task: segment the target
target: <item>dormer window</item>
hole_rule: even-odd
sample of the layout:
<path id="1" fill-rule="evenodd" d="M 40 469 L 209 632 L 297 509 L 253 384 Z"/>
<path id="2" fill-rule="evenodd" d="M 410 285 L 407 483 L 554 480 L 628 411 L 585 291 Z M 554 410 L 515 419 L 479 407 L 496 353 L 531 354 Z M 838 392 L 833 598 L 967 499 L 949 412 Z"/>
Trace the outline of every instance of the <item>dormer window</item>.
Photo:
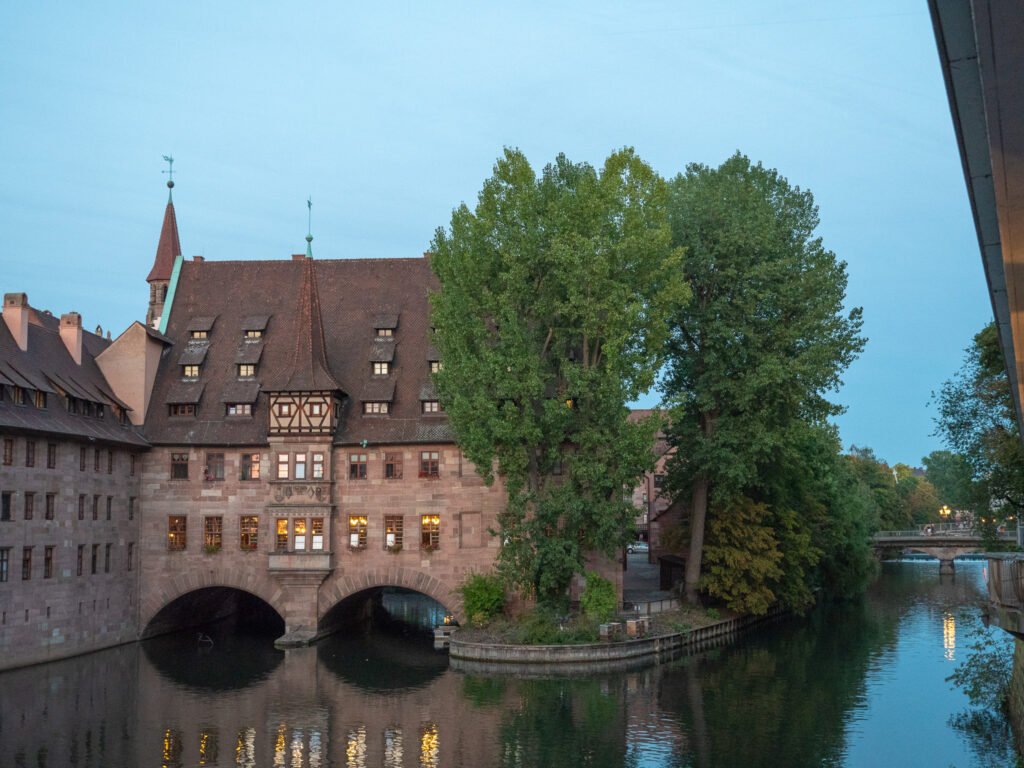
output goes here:
<path id="1" fill-rule="evenodd" d="M 439 401 L 435 400 L 425 400 L 421 401 L 422 409 L 422 413 L 427 414 L 436 414 L 441 412 Z"/>
<path id="2" fill-rule="evenodd" d="M 46 409 L 46 393 L 38 390 L 35 393 L 35 401 L 34 403 L 36 408 L 42 409 Z"/>
<path id="3" fill-rule="evenodd" d="M 263 330 L 249 330 L 245 332 L 245 338 L 248 340 L 254 340 L 261 339 L 263 334 Z"/>
<path id="4" fill-rule="evenodd" d="M 381 415 L 385 415 L 389 413 L 389 402 L 363 402 L 363 414 Z"/>
<path id="5" fill-rule="evenodd" d="M 431 373 L 438 373 L 442 368 L 442 363 L 438 360 L 430 360 L 429 363 Z"/>
<path id="6" fill-rule="evenodd" d="M 393 337 L 393 330 L 389 328 L 376 328 L 376 335 L 379 337 Z"/>
<path id="7" fill-rule="evenodd" d="M 226 415 L 231 416 L 250 416 L 252 413 L 252 405 L 249 403 L 228 403 L 226 406 Z"/>
<path id="8" fill-rule="evenodd" d="M 19 386 L 13 386 L 13 400 L 14 404 L 19 405 L 24 405 L 25 400 L 24 389 Z"/>
<path id="9" fill-rule="evenodd" d="M 193 404 L 169 404 L 169 415 L 173 417 L 180 416 L 195 416 L 196 410 L 196 406 Z"/>
<path id="10" fill-rule="evenodd" d="M 373 375 L 388 375 L 390 372 L 390 362 L 374 362 L 372 365 Z"/>
<path id="11" fill-rule="evenodd" d="M 193 340 L 204 340 L 208 339 L 209 334 L 208 330 L 194 330 L 190 332 L 190 338 Z"/>
<path id="12" fill-rule="evenodd" d="M 255 364 L 238 364 L 238 374 L 239 378 L 243 378 L 252 377 L 255 375 Z"/>
<path id="13" fill-rule="evenodd" d="M 197 378 L 200 373 L 200 365 L 183 365 L 183 378 Z"/>

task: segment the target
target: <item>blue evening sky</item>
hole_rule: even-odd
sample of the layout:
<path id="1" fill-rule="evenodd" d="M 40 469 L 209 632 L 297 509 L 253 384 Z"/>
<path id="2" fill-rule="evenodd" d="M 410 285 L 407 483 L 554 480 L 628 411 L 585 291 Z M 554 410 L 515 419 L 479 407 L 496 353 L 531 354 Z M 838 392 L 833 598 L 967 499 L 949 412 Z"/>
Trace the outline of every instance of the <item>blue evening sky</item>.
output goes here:
<path id="1" fill-rule="evenodd" d="M 147 284 L 166 198 L 163 153 L 175 156 L 175 203 L 183 252 L 213 259 L 279 259 L 304 249 L 307 195 L 312 195 L 315 257 L 418 257 L 461 200 L 471 204 L 503 146 L 518 146 L 539 169 L 559 152 L 598 166 L 613 149 L 630 144 L 665 177 L 695 161 L 717 165 L 738 149 L 815 193 L 825 244 L 849 264 L 849 304 L 863 306 L 868 348 L 847 373 L 839 398 L 849 409 L 838 421 L 844 445 L 869 445 L 884 459 L 914 464 L 936 447 L 928 394 L 959 367 L 963 349 L 991 314 L 930 20 L 925 0 L 858 2 L 586 2 L 575 3 L 36 3 L 0 4 L 0 291 L 26 291 L 34 307 L 81 312 L 85 325 L 119 332 L 146 313 Z"/>

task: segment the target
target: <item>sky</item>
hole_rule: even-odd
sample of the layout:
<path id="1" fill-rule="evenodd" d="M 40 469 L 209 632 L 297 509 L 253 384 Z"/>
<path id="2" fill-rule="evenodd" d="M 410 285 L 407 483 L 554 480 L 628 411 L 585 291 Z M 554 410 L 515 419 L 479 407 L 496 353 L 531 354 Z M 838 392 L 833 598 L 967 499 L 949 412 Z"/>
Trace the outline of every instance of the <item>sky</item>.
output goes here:
<path id="1" fill-rule="evenodd" d="M 212 259 L 280 259 L 305 250 L 308 196 L 312 199 L 313 254 L 318 258 L 417 257 L 462 201 L 471 206 L 504 146 L 520 147 L 538 172 L 559 153 L 599 166 L 612 151 L 627 145 L 667 178 L 694 162 L 717 166 L 738 149 L 816 196 L 824 244 L 848 264 L 848 306 L 863 306 L 867 349 L 848 370 L 836 399 L 848 408 L 836 421 L 844 447 L 868 446 L 882 459 L 916 465 L 939 444 L 929 395 L 957 370 L 974 335 L 992 316 L 927 4 L 922 0 L 784 2 L 780 1 L 575 3 L 255 3 L 0 3 L 0 292 L 26 292 L 32 305 L 58 314 L 78 310 L 86 327 L 118 332 L 145 316 L 151 268 L 167 196 L 164 155 L 174 156 L 174 199 L 183 253 Z M 640 405 L 659 401 L 654 391 Z"/>

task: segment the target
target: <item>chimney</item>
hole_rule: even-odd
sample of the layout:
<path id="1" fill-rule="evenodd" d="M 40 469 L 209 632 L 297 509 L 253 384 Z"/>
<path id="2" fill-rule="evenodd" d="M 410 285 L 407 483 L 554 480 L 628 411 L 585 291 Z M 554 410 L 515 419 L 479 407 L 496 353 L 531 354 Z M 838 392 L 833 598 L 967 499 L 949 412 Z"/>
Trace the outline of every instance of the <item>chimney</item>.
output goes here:
<path id="1" fill-rule="evenodd" d="M 19 348 L 23 351 L 27 351 L 29 306 L 26 293 L 10 293 L 4 295 L 2 316 Z"/>
<path id="2" fill-rule="evenodd" d="M 76 312 L 70 312 L 72 313 L 62 314 L 60 320 L 60 335 L 63 342 L 67 348 L 76 365 L 81 365 L 82 355 L 82 341 L 83 337 L 82 322 L 80 314 Z"/>
<path id="3" fill-rule="evenodd" d="M 305 254 L 293 254 L 292 253 L 291 258 L 293 261 L 297 261 L 302 260 L 306 258 Z"/>
<path id="4" fill-rule="evenodd" d="M 193 261 L 199 263 L 201 263 L 205 261 L 205 260 L 204 256 L 200 255 L 194 255 L 193 257 Z"/>

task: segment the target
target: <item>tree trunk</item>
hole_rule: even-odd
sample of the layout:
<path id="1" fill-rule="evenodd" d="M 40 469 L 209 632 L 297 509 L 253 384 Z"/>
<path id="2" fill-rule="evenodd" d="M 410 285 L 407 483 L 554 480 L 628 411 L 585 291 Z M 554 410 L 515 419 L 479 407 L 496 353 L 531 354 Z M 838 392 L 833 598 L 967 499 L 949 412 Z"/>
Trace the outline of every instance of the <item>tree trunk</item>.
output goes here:
<path id="1" fill-rule="evenodd" d="M 697 590 L 697 583 L 701 573 L 701 569 L 705 522 L 707 509 L 708 495 L 708 479 L 706 475 L 702 474 L 694 479 L 692 488 L 690 528 L 690 545 L 685 574 L 685 590 L 686 598 L 691 604 L 696 605 L 698 601 Z"/>

